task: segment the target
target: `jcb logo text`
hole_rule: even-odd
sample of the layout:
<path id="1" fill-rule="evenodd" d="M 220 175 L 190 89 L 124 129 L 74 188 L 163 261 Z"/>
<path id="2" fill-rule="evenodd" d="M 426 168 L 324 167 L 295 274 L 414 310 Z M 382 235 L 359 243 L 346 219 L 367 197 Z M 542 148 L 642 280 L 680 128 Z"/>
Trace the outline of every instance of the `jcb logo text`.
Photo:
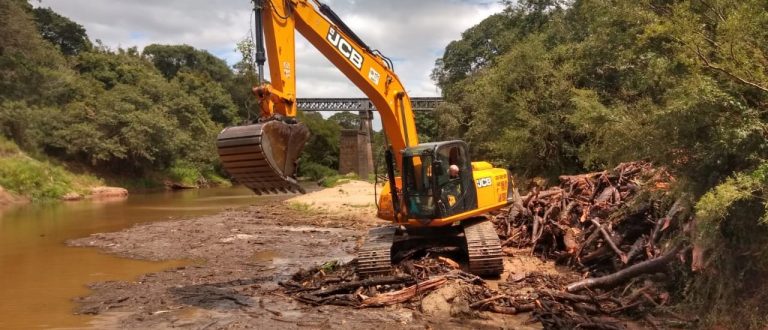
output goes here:
<path id="1" fill-rule="evenodd" d="M 346 40 L 332 27 L 328 30 L 327 40 L 338 49 L 340 53 L 346 57 L 358 70 L 362 69 L 363 59 L 362 55 Z"/>

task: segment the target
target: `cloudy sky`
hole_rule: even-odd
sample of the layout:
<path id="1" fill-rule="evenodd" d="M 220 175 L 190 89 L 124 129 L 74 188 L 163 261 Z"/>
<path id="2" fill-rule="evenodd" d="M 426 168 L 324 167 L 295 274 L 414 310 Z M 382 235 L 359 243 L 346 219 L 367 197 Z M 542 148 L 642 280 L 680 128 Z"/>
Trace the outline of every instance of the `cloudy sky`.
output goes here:
<path id="1" fill-rule="evenodd" d="M 248 36 L 252 21 L 250 0 L 43 0 L 32 4 L 51 8 L 83 25 L 92 40 L 98 39 L 111 48 L 137 46 L 141 48 L 151 43 L 172 44 L 185 44 L 204 49 L 232 64 L 240 59 L 234 50 L 236 42 Z M 324 0 L 370 47 L 380 50 L 394 61 L 396 72 L 403 81 L 411 96 L 439 96 L 439 91 L 429 77 L 436 59 L 442 55 L 445 46 L 452 40 L 458 39 L 462 31 L 476 24 L 489 15 L 501 11 L 502 7 L 497 0 L 423 0 L 419 1 L 397 0 Z M 363 95 L 304 39 L 299 36 L 297 44 L 297 97 L 359 97 Z"/>

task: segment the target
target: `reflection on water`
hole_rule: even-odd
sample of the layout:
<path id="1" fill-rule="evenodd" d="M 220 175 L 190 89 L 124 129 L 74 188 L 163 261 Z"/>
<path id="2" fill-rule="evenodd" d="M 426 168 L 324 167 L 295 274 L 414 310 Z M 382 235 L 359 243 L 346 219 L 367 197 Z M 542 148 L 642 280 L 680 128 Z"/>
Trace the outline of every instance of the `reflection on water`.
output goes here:
<path id="1" fill-rule="evenodd" d="M 72 297 L 87 295 L 86 284 L 94 281 L 115 280 L 130 280 L 142 274 L 178 266 L 181 261 L 163 262 L 151 262 L 125 259 L 103 254 L 96 249 L 66 247 L 63 242 L 68 239 L 88 236 L 93 233 L 115 231 L 125 228 L 137 223 L 211 214 L 227 208 L 248 205 L 260 199 L 246 188 L 213 188 L 207 189 L 132 195 L 127 199 L 27 205 L 0 212 L 0 329 L 67 327 L 84 326 L 89 321 L 89 317 L 72 315 Z"/>

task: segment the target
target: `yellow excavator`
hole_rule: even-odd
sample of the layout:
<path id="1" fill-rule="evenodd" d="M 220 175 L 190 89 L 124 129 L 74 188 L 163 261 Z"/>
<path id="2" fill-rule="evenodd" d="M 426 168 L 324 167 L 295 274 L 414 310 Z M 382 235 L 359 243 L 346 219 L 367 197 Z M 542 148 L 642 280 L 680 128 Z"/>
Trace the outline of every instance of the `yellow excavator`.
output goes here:
<path id="1" fill-rule="evenodd" d="M 392 221 L 392 225 L 371 229 L 358 254 L 358 273 L 363 276 L 390 273 L 392 260 L 397 259 L 399 251 L 409 251 L 416 247 L 447 246 L 459 247 L 466 252 L 468 271 L 479 275 L 498 276 L 503 268 L 500 242 L 492 224 L 481 215 L 508 205 L 512 181 L 507 170 L 494 167 L 487 162 L 471 162 L 466 142 L 459 140 L 419 144 L 409 96 L 393 69 L 393 63 L 380 52 L 368 46 L 326 5 L 316 0 L 254 0 L 256 43 L 255 59 L 258 66 L 259 84 L 252 89 L 259 101 L 260 115 L 258 121 L 245 125 L 225 128 L 218 136 L 217 147 L 223 166 L 232 177 L 258 194 L 305 192 L 296 180 L 297 161 L 310 134 L 306 126 L 296 120 L 297 106 L 296 98 L 295 31 L 300 33 L 367 96 L 380 114 L 384 131 L 390 144 L 385 156 L 388 179 L 380 193 L 377 217 Z M 265 84 L 263 64 L 268 60 L 270 81 Z"/>

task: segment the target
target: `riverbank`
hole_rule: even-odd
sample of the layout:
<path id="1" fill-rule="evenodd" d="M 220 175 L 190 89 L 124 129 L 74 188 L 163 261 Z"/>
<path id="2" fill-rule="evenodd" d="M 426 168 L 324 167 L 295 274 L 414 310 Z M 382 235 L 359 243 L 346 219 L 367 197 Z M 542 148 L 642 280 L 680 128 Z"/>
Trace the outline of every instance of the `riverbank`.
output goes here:
<path id="1" fill-rule="evenodd" d="M 36 159 L 26 154 L 14 143 L 0 137 L 0 206 L 47 200 L 72 200 L 81 199 L 89 196 L 98 198 L 105 197 L 116 197 L 128 195 L 126 190 L 106 186 L 103 180 L 89 174 L 77 174 L 70 171 L 61 165 L 55 164 L 49 161 Z"/>
<path id="2" fill-rule="evenodd" d="M 7 207 L 12 205 L 28 203 L 29 201 L 28 199 L 18 196 L 6 190 L 0 185 L 0 208 Z"/>
<path id="3" fill-rule="evenodd" d="M 31 156 L 20 149 L 15 143 L 0 136 L 0 207 L 5 207 L 33 202 L 57 200 L 72 201 L 87 199 L 107 199 L 124 198 L 128 195 L 129 189 L 133 192 L 149 192 L 158 190 L 195 189 L 202 187 L 229 187 L 231 183 L 212 172 L 204 172 L 188 164 L 181 163 L 175 164 L 164 173 L 155 173 L 142 178 L 122 177 L 107 173 L 93 174 L 91 170 L 76 164 L 65 164 L 48 160 L 44 157 L 39 159 Z"/>

